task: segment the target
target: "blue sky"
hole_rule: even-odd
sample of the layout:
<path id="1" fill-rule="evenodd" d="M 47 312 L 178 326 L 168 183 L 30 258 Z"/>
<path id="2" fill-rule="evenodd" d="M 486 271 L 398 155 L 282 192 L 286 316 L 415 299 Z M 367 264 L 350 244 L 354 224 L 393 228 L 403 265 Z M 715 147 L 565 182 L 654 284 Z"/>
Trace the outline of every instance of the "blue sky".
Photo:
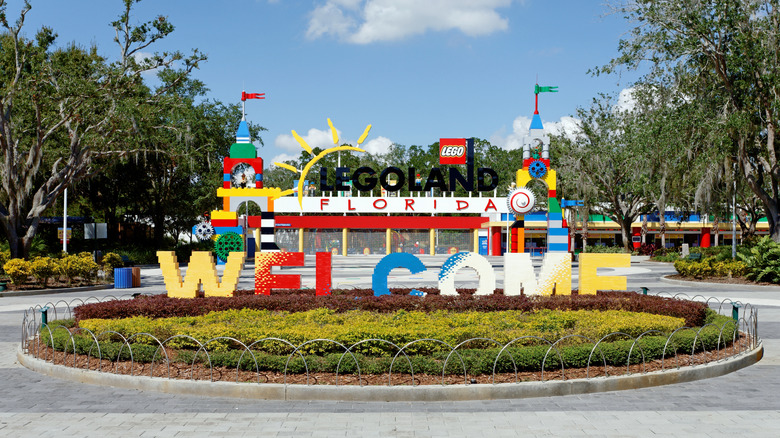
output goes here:
<path id="1" fill-rule="evenodd" d="M 209 98 L 239 103 L 242 89 L 254 93 L 266 93 L 266 100 L 247 101 L 247 118 L 267 128 L 259 152 L 266 164 L 299 155 L 301 149 L 289 133 L 294 129 L 314 147 L 332 145 L 327 118 L 331 118 L 343 141 L 354 143 L 368 124 L 374 125 L 363 147 L 381 153 L 390 143 L 428 145 L 443 137 L 480 137 L 506 148 L 518 147 L 533 113 L 533 84 L 557 85 L 560 93 L 540 95 L 540 113 L 547 128 L 556 129 L 569 124 L 578 106 L 587 106 L 598 92 L 620 93 L 638 76 L 630 71 L 620 76 L 592 77 L 587 69 L 607 63 L 616 53 L 618 41 L 632 26 L 619 15 L 609 15 L 601 2 L 582 0 L 316 0 L 145 0 L 135 6 L 134 20 L 137 24 L 163 14 L 177 27 L 174 33 L 154 47 L 154 51 L 199 49 L 210 57 L 194 75 L 210 87 Z M 120 14 L 122 0 L 30 0 L 33 8 L 26 17 L 26 36 L 45 24 L 56 30 L 59 44 L 97 45 L 101 54 L 114 59 L 118 53 L 109 23 Z M 10 0 L 7 12 L 10 22 L 16 19 L 23 2 Z"/>

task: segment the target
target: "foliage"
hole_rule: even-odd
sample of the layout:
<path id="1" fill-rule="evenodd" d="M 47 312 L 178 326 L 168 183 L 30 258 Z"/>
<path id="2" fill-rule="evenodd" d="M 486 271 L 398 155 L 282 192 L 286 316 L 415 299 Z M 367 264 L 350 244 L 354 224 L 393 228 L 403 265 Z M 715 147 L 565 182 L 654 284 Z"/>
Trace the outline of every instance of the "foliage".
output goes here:
<path id="1" fill-rule="evenodd" d="M 124 256 L 131 260 L 136 264 L 140 265 L 147 264 L 156 264 L 158 261 L 156 254 L 157 249 L 136 247 L 137 248 L 129 247 L 124 247 L 116 250 L 117 254 Z"/>
<path id="2" fill-rule="evenodd" d="M 655 250 L 652 255 L 651 260 L 661 262 L 673 262 L 677 261 L 680 257 L 680 252 L 675 248 L 666 248 L 660 247 Z"/>
<path id="3" fill-rule="evenodd" d="M 780 8 L 775 0 L 720 0 L 671 2 L 659 0 L 638 0 L 620 5 L 617 10 L 637 26 L 629 32 L 630 37 L 619 42 L 619 55 L 596 73 L 612 73 L 621 67 L 638 68 L 645 60 L 651 63 L 649 72 L 641 81 L 650 85 L 673 84 L 688 101 L 701 109 L 703 116 L 695 129 L 706 134 L 707 142 L 701 144 L 712 151 L 708 159 L 713 163 L 722 163 L 733 180 L 742 180 L 763 206 L 768 219 L 771 237 L 776 241 L 780 240 L 780 202 L 776 195 L 780 190 L 777 131 L 780 104 L 780 44 L 776 44 L 780 36 Z"/>
<path id="4" fill-rule="evenodd" d="M 652 256 L 657 249 L 656 245 L 654 244 L 643 244 L 638 248 L 637 255 L 644 256 Z"/>
<path id="5" fill-rule="evenodd" d="M 10 278 L 13 284 L 18 285 L 24 284 L 27 280 L 31 273 L 31 263 L 25 259 L 14 258 L 9 260 L 3 265 L 3 269 Z"/>
<path id="6" fill-rule="evenodd" d="M 577 335 L 597 339 L 616 331 L 636 336 L 651 329 L 669 333 L 683 324 L 683 319 L 665 316 L 612 310 L 600 311 L 578 310 L 574 311 L 543 310 L 536 312 L 507 311 L 493 312 L 472 311 L 460 312 L 441 311 L 429 312 L 399 310 L 391 313 L 380 313 L 356 310 L 337 313 L 330 309 L 321 308 L 302 312 L 274 312 L 266 310 L 241 309 L 212 312 L 202 316 L 151 319 L 146 317 L 104 320 L 98 319 L 79 320 L 79 326 L 94 332 L 114 331 L 129 336 L 136 333 L 149 333 L 162 340 L 175 335 L 188 335 L 203 342 L 221 336 L 233 337 L 246 344 L 269 337 L 286 339 L 296 345 L 319 338 L 330 339 L 343 344 L 350 345 L 364 339 L 386 339 L 400 346 L 419 339 L 435 339 L 454 345 L 472 338 L 491 338 L 503 344 L 523 336 L 534 336 L 556 339 L 569 335 Z M 439 343 L 421 342 L 409 348 L 410 353 L 431 353 L 447 347 Z M 392 354 L 390 346 L 367 345 L 356 347 L 355 351 L 367 354 Z M 313 344 L 304 350 L 310 353 L 321 353 L 337 351 L 341 348 L 335 344 Z M 197 347 L 191 340 L 181 338 L 171 342 L 172 347 Z M 215 341 L 225 349 L 229 347 L 230 341 Z"/>
<path id="7" fill-rule="evenodd" d="M 17 19 L 10 24 L 6 17 L 6 0 L 0 0 L 0 24 L 5 29 L 0 36 L 0 102 L 3 109 L 0 113 L 0 149 L 3 177 L 0 186 L 0 219 L 14 257 L 27 257 L 44 212 L 52 207 L 66 188 L 96 171 L 94 160 L 122 155 L 129 151 L 147 150 L 150 146 L 137 136 L 139 128 L 159 122 L 155 114 L 170 111 L 164 95 L 168 88 L 179 85 L 205 57 L 196 51 L 186 59 L 178 50 L 141 58 L 154 43 L 172 33 L 173 27 L 163 15 L 142 23 L 131 17 L 131 8 L 137 1 L 126 0 L 121 15 L 112 23 L 119 48 L 119 60 L 111 62 L 99 55 L 97 47 L 86 49 L 76 44 L 56 44 L 56 32 L 43 26 L 32 39 L 25 38 L 25 18 L 32 6 L 26 1 Z M 155 69 L 168 73 L 167 88 L 151 92 L 143 83 L 142 73 Z M 172 70 L 175 64 L 181 70 Z"/>
<path id="8" fill-rule="evenodd" d="M 621 227 L 622 243 L 626 252 L 631 252 L 631 225 L 639 215 L 648 211 L 650 207 L 649 200 L 643 189 L 651 181 L 647 163 L 654 160 L 654 151 L 649 150 L 644 143 L 643 120 L 640 113 L 618 109 L 614 96 L 599 95 L 588 109 L 578 108 L 577 113 L 579 120 L 578 129 L 573 140 L 566 136 L 560 136 L 556 139 L 559 144 L 560 154 L 559 174 L 569 191 L 574 191 L 576 197 L 592 196 L 588 203 L 593 206 L 594 210 L 606 215 Z M 588 192 L 582 189 L 587 186 Z"/>
<path id="9" fill-rule="evenodd" d="M 750 280 L 760 282 L 780 283 L 780 245 L 768 237 L 764 237 L 757 240 L 753 246 L 749 247 L 742 247 L 738 253 L 738 258 L 746 264 L 748 271 L 746 277 Z"/>
<path id="10" fill-rule="evenodd" d="M 701 325 L 704 321 L 706 306 L 701 303 L 654 296 L 648 296 L 631 292 L 600 292 L 596 295 L 582 295 L 537 297 L 495 295 L 475 296 L 467 295 L 441 296 L 436 289 L 424 290 L 430 294 L 423 298 L 408 295 L 410 290 L 394 290 L 392 294 L 376 297 L 370 289 L 336 290 L 329 296 L 315 296 L 313 291 L 274 291 L 271 296 L 249 294 L 223 298 L 217 297 L 190 299 L 169 298 L 163 295 L 153 296 L 140 296 L 133 300 L 119 300 L 80 305 L 74 309 L 76 320 L 123 318 L 138 316 L 153 318 L 197 316 L 211 312 L 235 309 L 245 309 L 294 312 L 326 308 L 340 313 L 355 310 L 389 313 L 401 310 L 426 312 L 447 311 L 455 312 L 476 311 L 515 311 L 530 312 L 544 310 L 619 310 L 657 314 L 683 318 L 687 326 Z"/>
<path id="11" fill-rule="evenodd" d="M 673 252 L 657 256 L 653 256 L 651 259 L 655 261 L 662 262 L 673 262 L 678 261 L 680 257 L 679 253 Z"/>
<path id="12" fill-rule="evenodd" d="M 701 253 L 703 258 L 713 258 L 717 261 L 721 261 L 732 260 L 732 250 L 731 246 L 719 246 L 715 247 L 709 247 L 705 248 L 699 247 L 694 247 L 689 250 L 691 254 Z"/>
<path id="13" fill-rule="evenodd" d="M 626 253 L 625 247 L 615 246 L 591 245 L 587 245 L 583 250 L 583 252 L 588 253 Z"/>
<path id="14" fill-rule="evenodd" d="M 4 250 L 0 250 L 0 269 L 3 269 L 3 273 L 5 273 L 4 268 L 5 263 L 9 261 L 11 259 L 10 250 L 6 249 L 2 249 Z"/>

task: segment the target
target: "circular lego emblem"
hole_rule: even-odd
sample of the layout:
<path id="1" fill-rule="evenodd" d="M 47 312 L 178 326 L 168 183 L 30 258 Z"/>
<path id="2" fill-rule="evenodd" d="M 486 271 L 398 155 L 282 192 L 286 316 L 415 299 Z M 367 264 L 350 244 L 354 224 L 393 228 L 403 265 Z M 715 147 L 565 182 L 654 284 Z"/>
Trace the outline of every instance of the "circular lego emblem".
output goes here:
<path id="1" fill-rule="evenodd" d="M 231 252 L 244 252 L 244 242 L 242 236 L 234 232 L 226 232 L 228 233 L 221 234 L 214 244 L 216 254 L 219 259 L 223 261 L 227 261 L 228 255 Z"/>
<path id="2" fill-rule="evenodd" d="M 540 160 L 533 160 L 530 164 L 528 169 L 530 176 L 537 179 L 542 178 L 546 175 L 547 171 L 547 166 Z"/>
<path id="3" fill-rule="evenodd" d="M 520 188 L 514 190 L 509 193 L 507 198 L 509 210 L 517 214 L 524 214 L 532 210 L 535 204 L 535 196 L 531 191 L 525 188 Z"/>
<path id="4" fill-rule="evenodd" d="M 209 221 L 203 221 L 196 226 L 195 235 L 199 240 L 209 240 L 213 236 L 215 232 L 214 228 Z"/>

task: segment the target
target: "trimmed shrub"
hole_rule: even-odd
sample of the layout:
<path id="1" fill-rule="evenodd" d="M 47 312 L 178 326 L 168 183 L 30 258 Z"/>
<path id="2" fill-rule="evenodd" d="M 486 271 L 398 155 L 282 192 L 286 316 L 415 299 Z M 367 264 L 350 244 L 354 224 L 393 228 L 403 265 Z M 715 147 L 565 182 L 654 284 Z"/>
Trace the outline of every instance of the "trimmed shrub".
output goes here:
<path id="1" fill-rule="evenodd" d="M 582 252 L 587 253 L 626 253 L 625 249 L 621 246 L 611 246 L 593 245 L 589 245 L 584 248 Z"/>
<path id="2" fill-rule="evenodd" d="M 83 252 L 76 255 L 68 255 L 59 260 L 59 265 L 60 273 L 68 279 L 68 284 L 72 284 L 75 279 L 80 278 L 84 281 L 91 282 L 96 278 L 99 267 L 94 261 L 91 254 L 88 252 Z"/>
<path id="3" fill-rule="evenodd" d="M 749 273 L 750 271 L 746 263 L 739 261 L 730 260 L 726 261 L 717 261 L 717 257 L 710 257 L 700 261 L 688 260 L 679 260 L 674 263 L 675 268 L 681 276 L 699 279 L 710 277 L 742 277 Z"/>
<path id="4" fill-rule="evenodd" d="M 11 280 L 14 285 L 21 285 L 26 283 L 31 273 L 31 263 L 23 259 L 15 258 L 7 261 L 3 266 L 3 268 Z"/>
<path id="5" fill-rule="evenodd" d="M 107 252 L 103 257 L 101 261 L 103 270 L 108 278 L 113 277 L 114 269 L 116 268 L 123 267 L 124 263 L 120 255 L 116 253 L 112 252 Z"/>
<path id="6" fill-rule="evenodd" d="M 49 278 L 59 274 L 59 267 L 57 261 L 49 257 L 38 257 L 33 259 L 30 265 L 31 273 L 42 286 L 46 287 Z"/>
<path id="7" fill-rule="evenodd" d="M 454 312 L 475 311 L 505 311 L 514 310 L 529 312 L 545 309 L 556 310 L 620 310 L 664 315 L 683 318 L 687 326 L 702 326 L 706 313 L 706 305 L 697 302 L 626 292 L 600 292 L 596 295 L 547 296 L 506 296 L 499 294 L 476 296 L 464 294 L 455 296 L 441 296 L 436 289 L 425 289 L 430 294 L 423 298 L 408 295 L 411 289 L 395 289 L 390 295 L 374 296 L 371 289 L 334 290 L 330 296 L 315 296 L 314 290 L 274 291 L 270 296 L 239 293 L 233 297 L 215 297 L 190 299 L 170 298 L 164 295 L 142 296 L 132 300 L 118 300 L 81 305 L 74 309 L 76 319 L 106 319 L 142 316 L 153 318 L 194 316 L 203 315 L 213 311 L 245 309 L 294 312 L 324 308 L 339 312 L 359 310 L 387 313 L 400 310 L 425 312 L 446 311 Z"/>

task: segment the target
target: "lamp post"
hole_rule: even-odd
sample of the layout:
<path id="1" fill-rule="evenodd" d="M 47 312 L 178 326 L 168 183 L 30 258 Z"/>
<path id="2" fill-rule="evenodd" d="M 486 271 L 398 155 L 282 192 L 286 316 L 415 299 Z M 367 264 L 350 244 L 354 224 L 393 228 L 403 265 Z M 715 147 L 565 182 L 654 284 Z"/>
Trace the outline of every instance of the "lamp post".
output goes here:
<path id="1" fill-rule="evenodd" d="M 736 173 L 735 171 L 733 186 L 734 191 L 733 196 L 733 200 L 732 209 L 733 213 L 732 220 L 732 259 L 736 259 Z"/>
<path id="2" fill-rule="evenodd" d="M 67 254 L 67 196 L 67 187 L 63 193 L 64 193 L 63 202 L 63 245 L 62 249 L 63 253 Z"/>

